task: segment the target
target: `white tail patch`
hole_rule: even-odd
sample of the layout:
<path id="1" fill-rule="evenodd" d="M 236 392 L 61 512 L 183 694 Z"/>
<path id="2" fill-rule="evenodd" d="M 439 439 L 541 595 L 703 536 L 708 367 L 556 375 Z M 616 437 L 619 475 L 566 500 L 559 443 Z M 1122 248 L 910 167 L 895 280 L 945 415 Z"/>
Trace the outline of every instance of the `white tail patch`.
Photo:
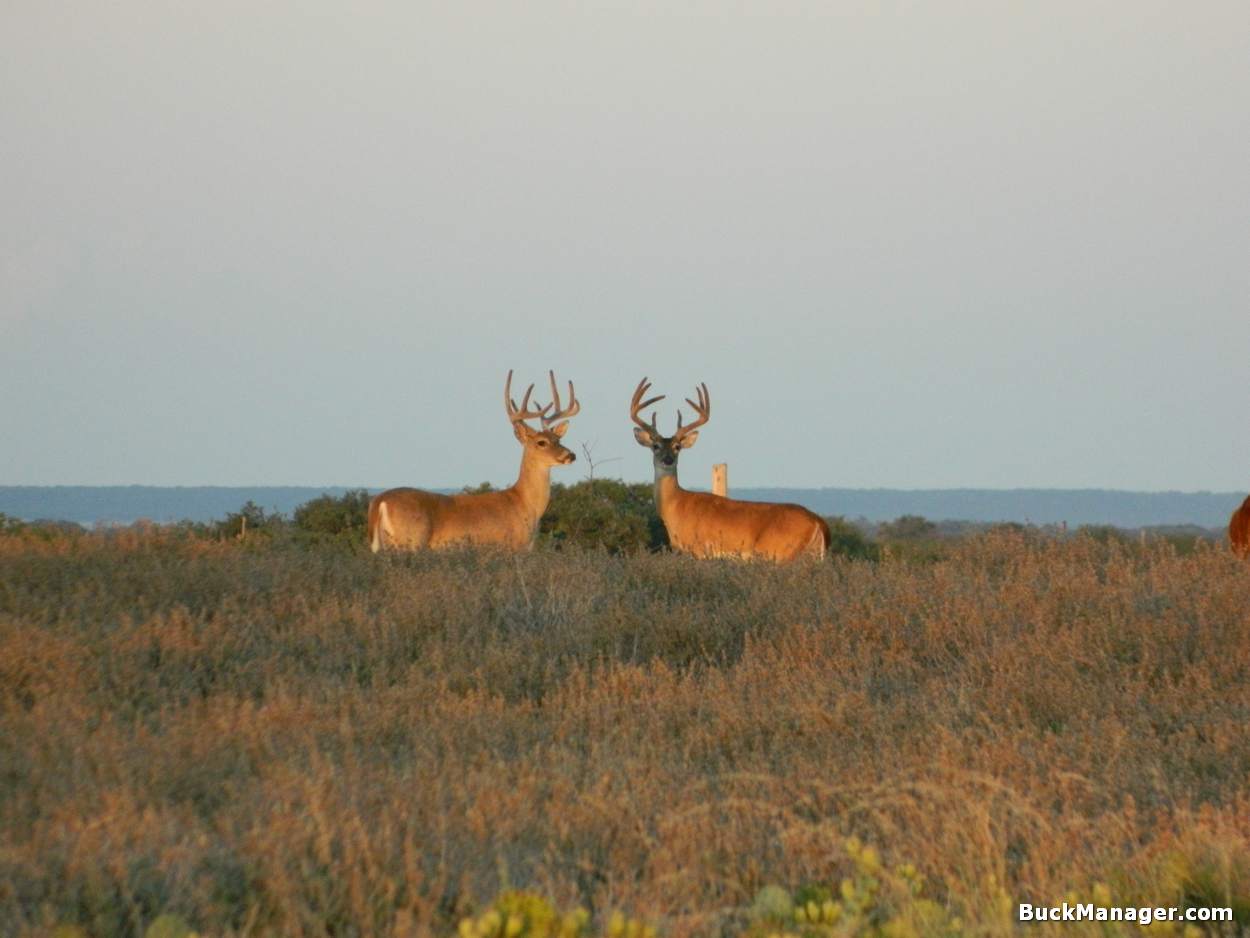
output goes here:
<path id="1" fill-rule="evenodd" d="M 386 501 L 380 501 L 378 507 L 378 519 L 376 524 L 372 533 L 371 547 L 371 551 L 375 553 L 379 552 L 382 546 L 383 527 L 388 528 L 387 533 L 390 533 L 389 528 L 389 522 Z"/>
<path id="2" fill-rule="evenodd" d="M 818 559 L 825 559 L 826 547 L 824 541 L 823 530 L 821 525 L 817 523 L 814 526 L 813 538 L 809 542 L 809 546 Z"/>

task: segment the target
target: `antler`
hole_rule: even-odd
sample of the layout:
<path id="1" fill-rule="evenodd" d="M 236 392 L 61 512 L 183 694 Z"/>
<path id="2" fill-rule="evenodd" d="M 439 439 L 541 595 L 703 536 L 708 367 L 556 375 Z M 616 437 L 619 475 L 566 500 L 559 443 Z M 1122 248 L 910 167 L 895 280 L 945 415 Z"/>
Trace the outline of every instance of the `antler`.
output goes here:
<path id="1" fill-rule="evenodd" d="M 553 424 L 572 417 L 580 411 L 580 404 L 575 397 L 573 382 L 568 381 L 569 404 L 566 409 L 562 409 L 559 395 L 553 371 L 549 371 L 549 376 L 553 399 L 549 407 L 554 407 L 554 412 L 549 416 L 542 416 L 542 423 L 544 430 L 550 429 Z"/>
<path id="2" fill-rule="evenodd" d="M 678 412 L 678 426 L 673 438 L 679 440 L 707 422 L 710 416 L 710 397 L 704 382 L 696 387 L 697 403 L 687 398 L 686 402 L 697 412 L 698 418 L 695 422 L 687 426 L 682 427 L 682 416 L 679 408 Z"/>
<path id="3" fill-rule="evenodd" d="M 648 379 L 644 377 L 637 387 L 631 399 L 630 412 L 631 418 L 640 428 L 659 435 L 656 425 L 656 417 L 653 412 L 650 425 L 642 421 L 639 415 L 640 411 L 664 399 L 665 395 L 660 395 L 642 402 L 643 396 L 651 385 Z"/>
<path id="4" fill-rule="evenodd" d="M 526 419 L 541 417 L 551 408 L 551 404 L 536 410 L 529 410 L 530 397 L 534 387 L 531 382 L 524 395 L 521 405 L 519 409 L 510 394 L 510 386 L 513 372 L 509 369 L 505 387 L 505 408 L 509 418 L 513 424 L 523 423 Z"/>

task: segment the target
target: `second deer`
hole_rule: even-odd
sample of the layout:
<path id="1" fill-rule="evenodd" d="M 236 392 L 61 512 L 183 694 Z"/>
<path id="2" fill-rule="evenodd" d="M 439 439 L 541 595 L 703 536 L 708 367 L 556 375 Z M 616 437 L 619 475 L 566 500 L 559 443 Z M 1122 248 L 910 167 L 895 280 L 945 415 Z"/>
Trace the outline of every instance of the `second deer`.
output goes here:
<path id="1" fill-rule="evenodd" d="M 705 384 L 696 389 L 697 402 L 685 399 L 698 416 L 693 423 L 683 426 L 679 409 L 676 433 L 668 438 L 658 432 L 654 413 L 649 424 L 643 421 L 639 412 L 665 398 L 663 394 L 643 401 L 650 384 L 645 377 L 638 385 L 629 405 L 637 443 L 651 450 L 655 475 L 655 495 L 657 508 L 668 533 L 672 549 L 701 557 L 726 556 L 788 562 L 804 556 L 821 559 L 830 544 L 830 530 L 823 518 L 796 504 L 751 502 L 682 489 L 677 480 L 677 462 L 680 451 L 692 447 L 698 436 L 697 428 L 707 423 L 710 416 L 710 398 Z"/>

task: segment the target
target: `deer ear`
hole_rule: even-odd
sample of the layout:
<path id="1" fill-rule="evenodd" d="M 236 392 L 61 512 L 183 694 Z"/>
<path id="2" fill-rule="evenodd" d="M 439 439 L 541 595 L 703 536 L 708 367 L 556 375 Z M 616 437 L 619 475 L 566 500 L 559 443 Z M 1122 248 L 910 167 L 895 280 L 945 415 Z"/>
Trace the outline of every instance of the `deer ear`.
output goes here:
<path id="1" fill-rule="evenodd" d="M 549 430 L 558 438 L 562 438 L 565 434 L 569 425 L 569 421 L 566 420 L 557 425 Z"/>
<path id="2" fill-rule="evenodd" d="M 519 442 L 523 444 L 527 443 L 528 433 L 531 432 L 529 427 L 520 422 L 513 423 L 514 434 Z"/>
<path id="3" fill-rule="evenodd" d="M 639 445 L 650 449 L 653 442 L 650 432 L 641 428 L 635 428 L 634 431 L 635 438 Z"/>
<path id="4" fill-rule="evenodd" d="M 699 434 L 697 430 L 688 432 L 680 441 L 680 449 L 686 449 L 692 447 L 697 440 Z"/>

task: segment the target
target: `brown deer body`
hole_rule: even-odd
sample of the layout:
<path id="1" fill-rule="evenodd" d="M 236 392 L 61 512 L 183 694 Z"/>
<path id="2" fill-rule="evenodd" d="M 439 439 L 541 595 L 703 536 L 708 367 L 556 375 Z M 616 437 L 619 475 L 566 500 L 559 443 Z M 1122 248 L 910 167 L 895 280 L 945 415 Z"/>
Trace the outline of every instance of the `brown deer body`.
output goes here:
<path id="1" fill-rule="evenodd" d="M 517 439 L 524 448 L 517 482 L 502 491 L 473 494 L 444 495 L 412 488 L 396 488 L 380 493 L 371 500 L 368 513 L 368 538 L 373 552 L 390 547 L 413 550 L 468 545 L 494 545 L 515 550 L 529 550 L 550 498 L 550 467 L 575 462 L 575 455 L 560 443 L 571 417 L 581 410 L 570 381 L 568 407 L 562 409 L 553 373 L 549 373 L 553 399 L 546 407 L 530 409 L 531 384 L 518 408 L 510 395 L 511 370 L 505 386 L 505 408 Z M 536 417 L 541 419 L 542 429 L 537 431 L 523 421 Z"/>
<path id="2" fill-rule="evenodd" d="M 1250 497 L 1247 497 L 1240 507 L 1232 514 L 1228 529 L 1229 540 L 1234 553 L 1244 557 L 1250 558 Z"/>
<path id="3" fill-rule="evenodd" d="M 679 410 L 677 432 L 671 437 L 663 437 L 657 430 L 654 414 L 649 425 L 641 420 L 639 412 L 663 399 L 663 395 L 642 401 L 650 382 L 643 378 L 631 399 L 631 419 L 638 425 L 634 431 L 637 442 L 652 451 L 655 474 L 655 495 L 657 508 L 673 549 L 702 558 L 717 557 L 760 558 L 784 563 L 803 557 L 822 558 L 830 543 L 830 530 L 823 518 L 796 504 L 752 502 L 682 489 L 677 480 L 678 452 L 695 444 L 698 428 L 710 418 L 710 399 L 705 384 L 696 389 L 698 402 L 686 400 L 699 416 L 695 422 L 685 427 Z"/>

